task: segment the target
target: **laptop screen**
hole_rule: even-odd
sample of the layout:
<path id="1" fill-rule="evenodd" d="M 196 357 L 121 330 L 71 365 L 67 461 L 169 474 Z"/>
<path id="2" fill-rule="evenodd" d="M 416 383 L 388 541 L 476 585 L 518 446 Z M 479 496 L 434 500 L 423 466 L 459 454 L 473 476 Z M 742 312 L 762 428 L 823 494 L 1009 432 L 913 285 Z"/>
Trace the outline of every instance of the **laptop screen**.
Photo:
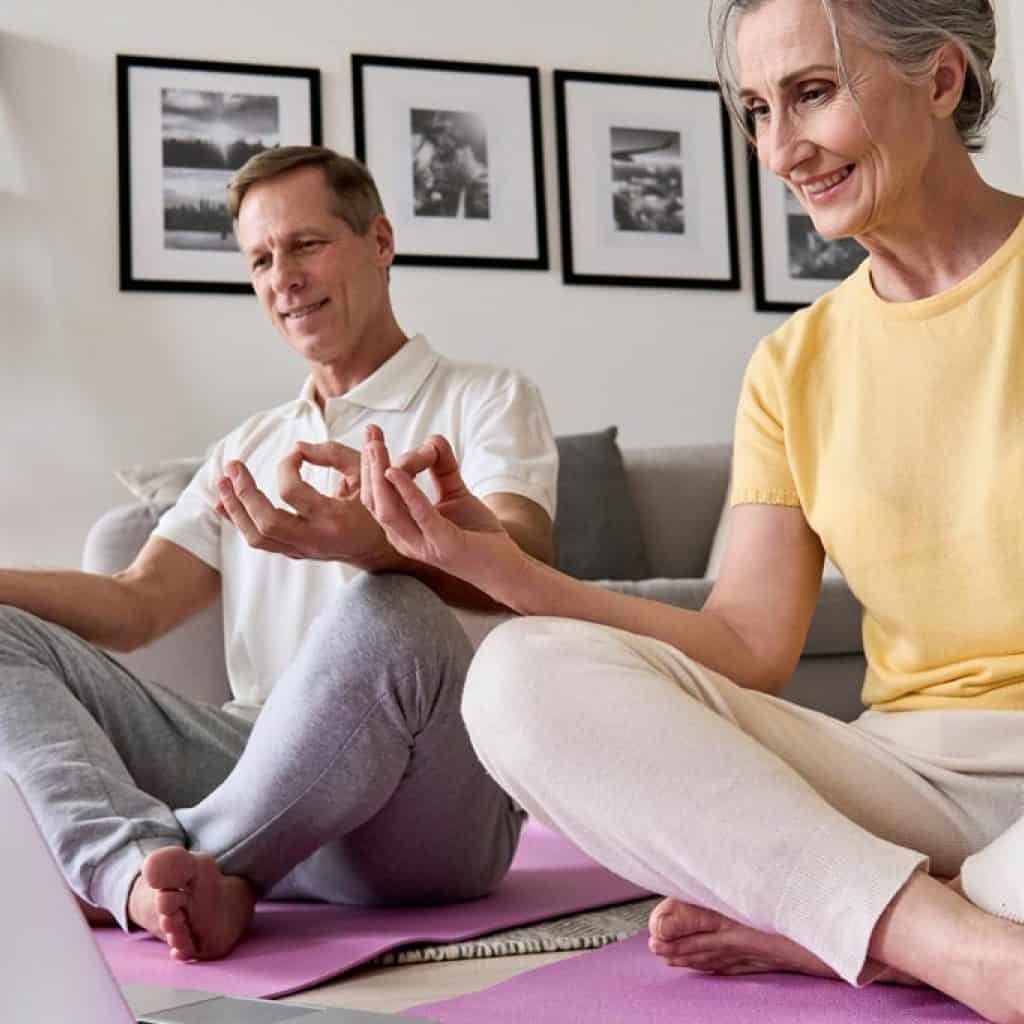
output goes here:
<path id="1" fill-rule="evenodd" d="M 5 910 L 4 927 L 0 928 L 0 962 L 3 966 L 3 1020 L 28 1024 L 134 1024 L 135 1020 L 94 941 L 88 927 L 17 786 L 9 776 L 0 771 L 0 821 L 4 832 L 0 841 L 0 892 Z"/>

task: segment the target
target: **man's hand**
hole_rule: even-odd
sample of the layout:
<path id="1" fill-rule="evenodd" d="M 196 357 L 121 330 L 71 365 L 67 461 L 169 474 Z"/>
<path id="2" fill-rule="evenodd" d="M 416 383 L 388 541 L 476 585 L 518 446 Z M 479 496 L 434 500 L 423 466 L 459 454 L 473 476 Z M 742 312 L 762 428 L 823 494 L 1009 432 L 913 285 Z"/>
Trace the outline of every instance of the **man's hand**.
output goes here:
<path id="1" fill-rule="evenodd" d="M 251 547 L 297 559 L 332 560 L 343 561 L 362 569 L 377 570 L 402 567 L 403 560 L 388 541 L 383 530 L 360 500 L 360 452 L 335 442 L 313 444 L 300 442 L 278 466 L 278 490 L 282 499 L 294 512 L 275 506 L 257 486 L 250 472 L 241 462 L 230 462 L 218 485 L 219 503 L 216 511 L 234 524 Z M 303 480 L 299 472 L 304 462 L 335 469 L 341 476 L 336 494 L 325 494 Z"/>
<path id="2" fill-rule="evenodd" d="M 437 434 L 392 466 L 381 428 L 370 426 L 364 447 L 361 480 L 362 501 L 383 529 L 392 547 L 404 557 L 436 567 L 469 583 L 502 603 L 502 586 L 528 559 L 489 506 L 471 494 L 461 477 L 455 456 L 447 439 Z M 433 504 L 414 482 L 414 475 L 428 470 L 437 490 L 437 500 Z"/>

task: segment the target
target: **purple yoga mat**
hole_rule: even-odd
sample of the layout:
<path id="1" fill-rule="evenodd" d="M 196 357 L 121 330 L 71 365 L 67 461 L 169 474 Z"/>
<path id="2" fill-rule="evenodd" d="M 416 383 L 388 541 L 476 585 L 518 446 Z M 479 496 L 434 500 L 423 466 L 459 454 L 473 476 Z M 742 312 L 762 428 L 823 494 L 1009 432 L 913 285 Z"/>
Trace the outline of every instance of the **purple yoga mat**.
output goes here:
<path id="1" fill-rule="evenodd" d="M 494 893 L 481 899 L 456 905 L 402 909 L 372 909 L 313 903 L 284 902 L 259 904 L 251 930 L 230 956 L 221 961 L 184 964 L 170 960 L 166 945 L 144 934 L 126 935 L 112 928 L 95 929 L 93 934 L 120 984 L 140 983 L 242 996 L 271 998 L 296 992 L 336 976 L 388 950 L 414 942 L 453 942 L 517 925 L 638 898 L 648 893 L 602 868 L 557 834 L 531 821 L 526 828 L 510 872 Z"/>
<path id="2" fill-rule="evenodd" d="M 480 992 L 404 1011 L 411 1016 L 422 1015 L 443 1024 L 523 1024 L 618 1024 L 622 1022 L 657 1024 L 819 1024 L 970 1024 L 983 1020 L 965 1007 L 932 990 L 878 984 L 857 990 L 844 983 L 779 973 L 728 977 L 711 976 L 665 965 L 648 951 L 646 933 L 521 975 Z"/>

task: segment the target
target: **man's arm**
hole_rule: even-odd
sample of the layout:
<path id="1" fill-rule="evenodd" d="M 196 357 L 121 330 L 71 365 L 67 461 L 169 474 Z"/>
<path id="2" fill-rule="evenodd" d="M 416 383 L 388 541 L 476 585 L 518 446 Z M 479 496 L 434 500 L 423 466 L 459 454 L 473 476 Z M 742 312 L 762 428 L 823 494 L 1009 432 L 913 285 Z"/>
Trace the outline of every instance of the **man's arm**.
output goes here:
<path id="1" fill-rule="evenodd" d="M 150 537 L 130 567 L 112 576 L 67 571 L 0 570 L 0 603 L 16 607 L 69 629 L 92 644 L 114 651 L 127 652 L 149 643 L 212 602 L 219 592 L 221 574 L 186 550 L 166 540 Z"/>

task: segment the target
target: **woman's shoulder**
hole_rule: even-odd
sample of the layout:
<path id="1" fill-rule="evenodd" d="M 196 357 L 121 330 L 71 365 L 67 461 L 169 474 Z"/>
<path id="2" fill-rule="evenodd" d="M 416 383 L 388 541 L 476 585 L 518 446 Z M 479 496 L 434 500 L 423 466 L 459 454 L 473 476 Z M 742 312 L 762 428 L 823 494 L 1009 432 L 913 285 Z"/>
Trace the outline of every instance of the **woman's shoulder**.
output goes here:
<path id="1" fill-rule="evenodd" d="M 790 361 L 804 358 L 809 354 L 829 346 L 848 330 L 852 320 L 863 306 L 865 291 L 871 291 L 866 259 L 850 276 L 809 305 L 794 313 L 773 331 L 762 339 L 761 346 L 771 351 L 778 357 Z"/>

